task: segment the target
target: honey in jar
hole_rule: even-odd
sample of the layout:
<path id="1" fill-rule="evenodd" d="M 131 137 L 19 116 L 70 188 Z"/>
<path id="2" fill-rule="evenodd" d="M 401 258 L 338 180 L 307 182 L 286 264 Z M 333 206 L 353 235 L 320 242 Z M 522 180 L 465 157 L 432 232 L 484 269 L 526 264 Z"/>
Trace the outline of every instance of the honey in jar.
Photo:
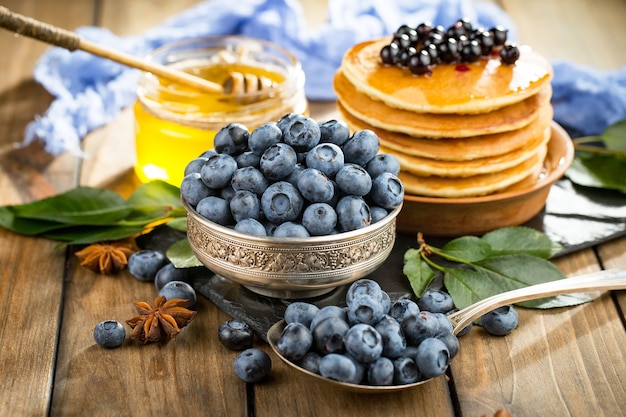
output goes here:
<path id="1" fill-rule="evenodd" d="M 241 123 L 251 130 L 267 122 L 276 121 L 289 112 L 307 113 L 308 107 L 304 92 L 304 75 L 298 61 L 288 52 L 275 44 L 250 38 L 232 36 L 230 37 L 204 38 L 178 42 L 158 48 L 147 58 L 154 62 L 171 66 L 222 85 L 234 74 L 241 74 L 270 82 L 271 86 L 248 92 L 209 93 L 195 90 L 155 76 L 149 73 L 142 74 L 138 88 L 138 98 L 134 106 L 135 124 L 136 173 L 142 182 L 159 179 L 180 187 L 186 164 L 213 146 L 214 134 L 229 123 Z"/>

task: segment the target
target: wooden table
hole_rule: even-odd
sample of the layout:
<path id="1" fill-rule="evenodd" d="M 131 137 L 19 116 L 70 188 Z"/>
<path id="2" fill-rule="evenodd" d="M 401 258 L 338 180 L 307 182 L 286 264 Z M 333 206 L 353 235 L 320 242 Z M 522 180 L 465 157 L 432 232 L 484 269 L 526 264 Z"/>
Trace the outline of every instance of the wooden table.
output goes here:
<path id="1" fill-rule="evenodd" d="M 626 398 L 626 334 L 625 329 L 626 293 L 603 294 L 590 305 L 548 311 L 520 310 L 520 328 L 507 338 L 489 337 L 477 328 L 461 340 L 461 350 L 451 366 L 453 380 L 438 379 L 417 389 L 384 396 L 366 396 L 335 391 L 301 380 L 274 356 L 272 377 L 264 384 L 246 386 L 233 372 L 235 353 L 224 348 L 216 338 L 217 327 L 229 317 L 202 296 L 198 303 L 198 317 L 174 342 L 164 346 L 125 344 L 122 348 L 107 350 L 96 345 L 91 334 L 95 324 L 104 319 L 126 320 L 134 315 L 133 301 L 154 299 L 155 289 L 125 272 L 114 276 L 97 275 L 79 265 L 72 249 L 55 249 L 55 242 L 22 236 L 0 229 L 0 369 L 2 373 L 0 415 L 5 416 L 303 416 L 366 415 L 478 417 L 504 408 L 516 416 L 625 416 Z M 134 154 L 132 115 L 127 110 L 106 127 L 87 135 L 83 147 L 90 157 L 83 160 L 68 154 L 52 158 L 37 144 L 18 149 L 26 123 L 45 111 L 52 99 L 32 78 L 33 66 L 47 45 L 1 32 L 0 37 L 0 179 L 0 205 L 27 202 L 66 191 L 78 185 L 106 187 L 127 195 L 139 184 L 131 170 Z M 626 24 L 626 2 L 619 0 L 548 0 L 499 0 L 517 23 L 521 39 L 551 59 L 566 58 L 603 68 L 616 68 L 626 65 Z M 23 14 L 70 29 L 85 25 L 102 25 L 121 35 L 138 34 L 191 5 L 198 0 L 161 1 L 139 0 L 69 0 L 62 2 L 38 0 L 4 0 L 4 6 Z M 577 275 L 607 268 L 626 267 L 626 237 L 556 259 L 555 263 L 566 275 Z M 310 0 L 303 2 L 312 26 L 325 20 L 325 2 Z M 334 115 L 334 103 L 312 103 L 312 115 L 320 120 Z M 269 347 L 259 341 L 258 346 L 270 353 Z"/>

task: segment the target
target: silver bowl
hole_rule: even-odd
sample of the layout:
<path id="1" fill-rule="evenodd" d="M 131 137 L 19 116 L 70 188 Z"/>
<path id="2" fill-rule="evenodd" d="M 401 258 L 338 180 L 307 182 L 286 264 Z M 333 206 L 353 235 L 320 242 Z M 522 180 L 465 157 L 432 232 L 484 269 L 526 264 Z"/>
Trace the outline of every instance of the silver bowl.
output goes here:
<path id="1" fill-rule="evenodd" d="M 297 299 L 315 297 L 325 294 L 340 286 L 348 284 L 373 272 L 386 260 L 393 248 L 396 236 L 396 218 L 402 206 L 393 210 L 382 220 L 363 229 L 326 236 L 318 236 L 306 238 L 281 238 L 252 236 L 214 223 L 201 216 L 183 199 L 183 204 L 187 212 L 187 236 L 191 249 L 202 264 L 218 275 L 241 284 L 253 292 L 266 296 L 287 299 Z"/>

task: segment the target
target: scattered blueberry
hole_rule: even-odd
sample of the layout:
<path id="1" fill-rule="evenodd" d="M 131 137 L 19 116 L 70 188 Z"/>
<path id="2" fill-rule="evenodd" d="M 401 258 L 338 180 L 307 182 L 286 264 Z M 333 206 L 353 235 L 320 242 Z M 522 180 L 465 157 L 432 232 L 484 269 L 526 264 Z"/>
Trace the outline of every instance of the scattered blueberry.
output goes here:
<path id="1" fill-rule="evenodd" d="M 154 279 L 155 286 L 159 291 L 166 283 L 173 281 L 187 281 L 188 277 L 188 270 L 185 268 L 176 268 L 172 263 L 168 263 L 160 268 L 157 272 Z"/>
<path id="2" fill-rule="evenodd" d="M 168 261 L 164 254 L 162 252 L 154 250 L 145 249 L 134 253 L 129 257 L 127 266 L 130 273 L 136 278 L 141 281 L 149 282 L 154 280 L 157 273 Z"/>
<path id="3" fill-rule="evenodd" d="M 234 362 L 234 369 L 237 376 L 244 381 L 248 383 L 257 383 L 264 379 L 271 372 L 271 359 L 264 351 L 255 348 L 251 348 L 243 351 L 237 356 Z"/>
<path id="4" fill-rule="evenodd" d="M 107 320 L 99 323 L 95 326 L 93 333 L 94 340 L 99 345 L 108 348 L 115 348 L 121 346 L 125 339 L 126 335 L 126 331 L 122 324 L 114 320 Z"/>
<path id="5" fill-rule="evenodd" d="M 480 321 L 483 328 L 488 334 L 499 336 L 505 336 L 514 330 L 518 324 L 518 315 L 513 306 L 507 305 L 491 311 L 482 316 Z"/>
<path id="6" fill-rule="evenodd" d="M 254 339 L 254 333 L 247 323 L 237 320 L 229 320 L 222 323 L 218 330 L 218 338 L 223 345 L 229 349 L 238 351 L 242 351 L 252 347 Z"/>
<path id="7" fill-rule="evenodd" d="M 165 284 L 159 291 L 159 296 L 164 296 L 168 300 L 176 298 L 188 300 L 187 308 L 193 308 L 196 303 L 196 293 L 192 286 L 186 282 L 180 281 L 172 281 Z"/>

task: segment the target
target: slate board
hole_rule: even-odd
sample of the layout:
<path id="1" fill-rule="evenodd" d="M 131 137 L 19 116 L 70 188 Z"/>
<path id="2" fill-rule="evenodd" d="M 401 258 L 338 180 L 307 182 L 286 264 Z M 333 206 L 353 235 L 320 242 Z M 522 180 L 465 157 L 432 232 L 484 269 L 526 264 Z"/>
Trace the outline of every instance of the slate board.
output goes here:
<path id="1" fill-rule="evenodd" d="M 586 248 L 626 235 L 626 194 L 615 191 L 582 187 L 576 186 L 564 177 L 552 187 L 545 208 L 525 225 L 543 232 L 554 241 L 562 245 L 563 249 L 557 256 L 562 255 Z M 291 301 L 276 299 L 259 295 L 204 268 L 194 268 L 191 272 L 191 278 L 196 291 L 210 299 L 221 309 L 234 318 L 248 323 L 259 336 L 264 339 L 270 326 L 282 318 L 285 308 Z M 413 296 L 408 282 L 402 271 L 404 254 L 408 249 L 417 247 L 416 236 L 399 234 L 391 254 L 382 266 L 368 277 L 377 281 L 390 295 L 392 299 Z M 172 243 L 184 236 L 166 227 L 146 236 L 138 244 L 142 247 L 147 247 L 165 251 Z M 345 286 L 322 296 L 306 300 L 320 306 L 341 304 L 345 297 Z M 450 239 L 435 239 L 428 239 L 429 244 L 440 247 Z"/>

